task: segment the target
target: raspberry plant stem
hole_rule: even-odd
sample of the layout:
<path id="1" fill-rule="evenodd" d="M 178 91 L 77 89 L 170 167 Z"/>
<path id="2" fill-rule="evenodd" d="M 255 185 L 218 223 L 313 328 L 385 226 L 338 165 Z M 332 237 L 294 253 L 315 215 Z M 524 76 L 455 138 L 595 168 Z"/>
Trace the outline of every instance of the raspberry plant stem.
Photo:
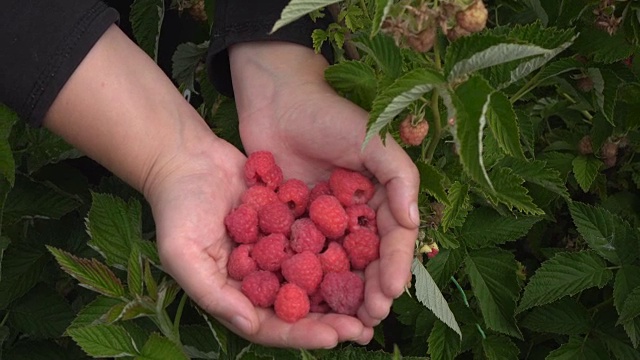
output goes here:
<path id="1" fill-rule="evenodd" d="M 451 276 L 451 280 L 454 284 L 458 290 L 462 297 L 464 303 L 466 307 L 470 308 L 470 306 L 466 295 L 464 291 L 464 290 L 453 276 Z M 479 323 L 476 323 L 475 325 L 483 340 L 486 339 L 486 335 Z"/>
<path id="2" fill-rule="evenodd" d="M 434 87 L 431 99 L 431 108 L 433 119 L 433 129 L 432 136 L 425 154 L 423 154 L 423 160 L 427 163 L 431 163 L 432 159 L 441 136 L 442 130 L 439 108 L 439 90 Z M 442 66 L 440 54 L 439 42 L 436 40 L 433 50 L 434 52 L 434 64 L 436 69 L 441 70 Z"/>
<path id="3" fill-rule="evenodd" d="M 173 331 L 177 336 L 179 339 L 179 328 L 184 307 L 188 298 L 188 297 L 185 291 L 182 296 L 177 309 L 173 324 Z"/>

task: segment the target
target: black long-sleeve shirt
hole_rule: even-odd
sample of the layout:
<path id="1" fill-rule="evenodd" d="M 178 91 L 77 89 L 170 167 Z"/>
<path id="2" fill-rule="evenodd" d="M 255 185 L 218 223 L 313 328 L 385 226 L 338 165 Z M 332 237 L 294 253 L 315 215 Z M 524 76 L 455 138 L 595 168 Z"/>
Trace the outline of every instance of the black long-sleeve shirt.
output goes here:
<path id="1" fill-rule="evenodd" d="M 119 17 L 118 12 L 97 0 L 3 0 L 0 16 L 0 101 L 16 111 L 21 118 L 35 126 L 39 126 L 49 108 L 66 82 L 99 38 Z M 216 0 L 216 13 L 207 60 L 209 74 L 213 83 L 222 94 L 232 95 L 232 87 L 227 48 L 236 43 L 261 40 L 276 40 L 292 42 L 311 47 L 311 32 L 317 27 L 327 27 L 326 19 L 321 19 L 316 23 L 305 17 L 271 35 L 268 34 L 288 0 Z M 325 47 L 322 52 L 330 61 L 332 56 L 330 47 Z"/>

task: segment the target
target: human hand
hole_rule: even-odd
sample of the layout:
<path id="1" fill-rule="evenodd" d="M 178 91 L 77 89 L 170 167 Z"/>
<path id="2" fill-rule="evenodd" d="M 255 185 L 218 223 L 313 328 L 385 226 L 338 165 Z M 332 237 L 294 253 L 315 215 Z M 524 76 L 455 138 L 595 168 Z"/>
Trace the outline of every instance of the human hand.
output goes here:
<path id="1" fill-rule="evenodd" d="M 375 138 L 361 151 L 368 115 L 364 110 L 336 94 L 324 80 L 323 73 L 327 65 L 323 57 L 304 47 L 290 43 L 266 42 L 240 44 L 230 47 L 230 57 L 235 96 L 240 120 L 240 134 L 247 154 L 258 150 L 270 150 L 287 178 L 298 178 L 310 184 L 327 179 L 334 167 L 343 167 L 371 175 L 378 183 L 376 194 L 370 204 L 377 212 L 377 224 L 381 238 L 380 259 L 370 264 L 365 273 L 365 302 L 358 312 L 358 317 L 366 327 L 375 326 L 388 315 L 392 301 L 401 294 L 409 277 L 419 221 L 417 202 L 419 175 L 413 163 L 404 150 L 389 136 L 384 146 L 379 138 Z"/>

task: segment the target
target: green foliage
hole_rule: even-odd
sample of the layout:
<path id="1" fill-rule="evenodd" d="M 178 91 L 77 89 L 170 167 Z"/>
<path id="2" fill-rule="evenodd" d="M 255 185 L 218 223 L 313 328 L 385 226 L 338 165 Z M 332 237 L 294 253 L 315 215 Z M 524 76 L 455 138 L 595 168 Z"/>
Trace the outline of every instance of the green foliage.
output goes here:
<path id="1" fill-rule="evenodd" d="M 131 7 L 130 20 L 132 24 L 134 35 L 140 47 L 153 59 L 157 62 L 158 56 L 158 52 L 160 33 L 165 13 L 164 2 L 160 0 L 135 0 Z"/>

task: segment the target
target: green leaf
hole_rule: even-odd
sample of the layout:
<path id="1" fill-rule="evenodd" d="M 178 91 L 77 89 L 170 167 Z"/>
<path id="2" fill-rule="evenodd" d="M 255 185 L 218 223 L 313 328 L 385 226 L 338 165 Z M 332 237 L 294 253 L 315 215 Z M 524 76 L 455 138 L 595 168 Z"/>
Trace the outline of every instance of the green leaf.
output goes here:
<path id="1" fill-rule="evenodd" d="M 314 50 L 316 53 L 320 53 L 322 48 L 323 43 L 329 39 L 329 33 L 326 31 L 322 29 L 316 29 L 312 32 L 311 36 Z"/>
<path id="2" fill-rule="evenodd" d="M 453 100 L 457 113 L 456 115 L 457 139 L 459 143 L 459 147 L 460 161 L 467 174 L 474 180 L 485 187 L 493 190 L 493 188 L 483 162 L 482 149 L 483 130 L 486 123 L 486 113 L 488 110 L 491 97 L 493 90 L 485 80 L 477 76 L 475 76 L 459 86 L 456 90 Z"/>
<path id="3" fill-rule="evenodd" d="M 462 264 L 466 255 L 466 251 L 461 248 L 456 249 L 442 249 L 437 256 L 427 262 L 427 269 L 432 276 L 437 285 L 442 288 L 450 281 L 451 277 L 455 274 Z"/>
<path id="4" fill-rule="evenodd" d="M 52 253 L 63 270 L 74 278 L 78 280 L 81 286 L 109 297 L 119 298 L 125 296 L 125 290 L 123 285 L 113 272 L 105 265 L 94 259 L 85 259 L 76 257 L 62 250 L 47 246 L 48 250 Z"/>
<path id="5" fill-rule="evenodd" d="M 606 69 L 588 68 L 587 72 L 594 83 L 594 90 L 598 107 L 605 118 L 611 125 L 615 126 L 614 118 L 614 114 L 619 88 L 623 82 L 613 71 Z"/>
<path id="6" fill-rule="evenodd" d="M 566 58 L 558 59 L 540 70 L 536 75 L 535 78 L 536 79 L 535 84 L 531 87 L 536 87 L 541 83 L 549 79 L 562 74 L 581 68 L 582 64 L 577 60 L 571 57 Z"/>
<path id="7" fill-rule="evenodd" d="M 324 74 L 325 78 L 333 88 L 345 95 L 350 100 L 366 110 L 370 110 L 376 94 L 377 88 L 377 81 L 375 72 L 368 64 L 357 61 L 344 61 L 327 68 Z"/>
<path id="8" fill-rule="evenodd" d="M 517 118 L 512 105 L 507 97 L 502 92 L 495 92 L 491 95 L 490 102 L 490 107 L 487 113 L 487 120 L 490 128 L 501 149 L 507 154 L 514 157 L 524 159 L 524 153 L 520 141 L 520 135 L 518 127 Z"/>
<path id="9" fill-rule="evenodd" d="M 200 44 L 196 44 L 189 42 L 178 45 L 172 57 L 172 76 L 179 86 L 195 92 L 195 88 L 194 86 L 196 70 L 200 64 L 204 63 L 209 45 L 208 41 Z"/>
<path id="10" fill-rule="evenodd" d="M 543 215 L 544 211 L 539 208 L 533 201 L 526 188 L 521 185 L 525 182 L 523 178 L 514 173 L 512 169 L 502 167 L 491 172 L 490 176 L 495 192 L 486 195 L 493 200 L 494 203 L 500 202 L 506 205 L 511 209 L 515 208 L 527 214 L 534 215 Z"/>
<path id="11" fill-rule="evenodd" d="M 143 267 L 142 258 L 137 244 L 134 244 L 129 258 L 127 269 L 127 283 L 129 290 L 130 294 L 135 297 L 143 295 Z"/>
<path id="12" fill-rule="evenodd" d="M 160 0 L 135 0 L 131 6 L 130 21 L 131 21 L 133 33 L 139 46 L 153 59 L 157 62 L 160 30 L 163 22 L 165 10 L 164 5 L 164 1 Z"/>
<path id="13" fill-rule="evenodd" d="M 545 261 L 532 277 L 526 287 L 518 308 L 518 313 L 535 306 L 539 306 L 553 302 L 566 296 L 572 296 L 584 290 L 594 287 L 601 288 L 609 282 L 612 277 L 611 271 L 606 267 L 606 263 L 593 251 L 583 251 L 572 253 L 559 253 L 549 260 Z"/>
<path id="14" fill-rule="evenodd" d="M 83 309 L 79 311 L 72 323 L 69 325 L 69 329 L 89 326 L 90 325 L 96 325 L 102 323 L 101 318 L 113 307 L 122 302 L 122 300 L 99 295 L 95 300 L 86 305 Z"/>
<path id="15" fill-rule="evenodd" d="M 570 212 L 577 229 L 580 234 L 587 242 L 590 248 L 594 250 L 601 256 L 615 264 L 632 264 L 638 257 L 639 252 L 638 241 L 640 236 L 636 230 L 632 229 L 630 225 L 617 216 L 600 207 L 595 207 L 577 202 L 571 202 L 569 205 Z"/>
<path id="16" fill-rule="evenodd" d="M 53 133 L 45 128 L 38 128 L 26 127 L 23 133 L 24 140 L 27 147 L 25 150 L 27 157 L 26 161 L 27 165 L 28 173 L 31 174 L 48 164 L 58 163 L 63 160 L 76 158 L 84 156 L 81 152 L 74 148 L 60 136 Z"/>
<path id="17" fill-rule="evenodd" d="M 501 359 L 506 360 L 513 359 L 517 359 L 520 352 L 519 348 L 514 344 L 510 338 L 500 335 L 491 335 L 482 340 L 482 347 L 485 355 L 487 359 Z"/>
<path id="18" fill-rule="evenodd" d="M 8 139 L 14 124 L 18 119 L 17 115 L 4 104 L 0 103 L 0 175 L 4 176 L 12 187 L 15 181 L 15 163 L 10 143 L 9 143 Z"/>
<path id="19" fill-rule="evenodd" d="M 3 222 L 8 223 L 12 223 L 24 219 L 40 218 L 51 219 L 58 219 L 79 207 L 81 203 L 77 197 L 64 192 L 52 185 L 36 181 L 19 175 L 13 188 L 8 194 L 4 205 Z"/>
<path id="20" fill-rule="evenodd" d="M 432 360 L 445 360 L 454 359 L 460 351 L 461 339 L 453 330 L 441 321 L 436 321 L 430 334 L 428 339 L 429 347 L 429 352 Z"/>
<path id="21" fill-rule="evenodd" d="M 596 28 L 593 26 L 580 29 L 580 35 L 575 42 L 574 47 L 577 52 L 588 57 L 592 57 L 594 62 L 610 64 L 627 58 L 632 55 L 634 51 L 634 47 L 627 42 L 622 31 L 617 32 L 615 35 L 611 36 L 604 31 Z"/>
<path id="22" fill-rule="evenodd" d="M 556 302 L 535 308 L 524 317 L 520 322 L 521 326 L 540 333 L 549 333 L 565 335 L 569 335 L 588 334 L 592 327 L 591 316 L 585 307 L 570 297 L 565 297 Z"/>
<path id="23" fill-rule="evenodd" d="M 640 314 L 640 285 L 631 291 L 627 296 L 622 307 L 622 311 L 620 312 L 620 316 L 618 320 L 618 324 L 626 323 L 637 318 Z"/>
<path id="24" fill-rule="evenodd" d="M 184 346 L 185 352 L 192 358 L 214 359 L 218 359 L 220 350 L 219 346 L 215 338 L 212 336 L 207 327 L 199 325 L 187 325 L 180 327 L 180 339 Z"/>
<path id="25" fill-rule="evenodd" d="M 382 90 L 375 99 L 373 103 L 369 119 L 368 130 L 362 148 L 366 147 L 366 144 L 386 126 L 401 112 L 414 101 L 433 89 L 437 85 L 443 83 L 443 80 L 438 73 L 425 69 L 416 69 L 405 74 L 388 87 Z"/>
<path id="26" fill-rule="evenodd" d="M 550 167 L 548 167 L 546 161 L 536 160 L 525 161 L 526 160 L 507 157 L 501 160 L 498 164 L 499 167 L 505 167 L 510 169 L 517 175 L 523 178 L 525 181 L 542 186 L 542 187 L 559 195 L 566 199 L 569 199 L 569 194 L 566 188 L 564 179 L 561 176 L 560 172 Z"/>
<path id="27" fill-rule="evenodd" d="M 354 45 L 368 56 L 373 59 L 381 72 L 391 79 L 395 79 L 403 74 L 403 59 L 400 50 L 395 44 L 394 40 L 390 37 L 380 33 L 372 38 L 363 34 L 357 35 L 353 37 Z"/>
<path id="28" fill-rule="evenodd" d="M 92 193 L 93 202 L 87 218 L 87 228 L 91 238 L 89 244 L 103 255 L 109 265 L 126 269 L 133 244 L 141 239 L 141 205 L 137 200 L 133 199 L 127 204 L 121 199 L 105 194 Z"/>
<path id="29" fill-rule="evenodd" d="M 416 163 L 420 176 L 420 190 L 429 194 L 436 198 L 436 200 L 446 205 L 451 205 L 448 196 L 444 187 L 444 184 L 446 177 L 441 170 L 430 164 L 421 161 Z"/>
<path id="30" fill-rule="evenodd" d="M 523 216 L 518 217 L 502 215 L 490 208 L 483 207 L 474 209 L 467 217 L 460 231 L 460 236 L 465 244 L 470 248 L 475 249 L 492 246 L 499 245 L 509 241 L 514 241 L 527 234 L 533 225 L 540 220 L 540 218 Z"/>
<path id="31" fill-rule="evenodd" d="M 613 310 L 606 309 L 595 314 L 594 315 L 596 326 L 594 334 L 606 347 L 613 355 L 615 359 L 634 360 L 640 359 L 640 352 L 633 348 L 630 344 L 627 336 L 621 327 L 615 325 L 617 316 Z"/>
<path id="32" fill-rule="evenodd" d="M 116 325 L 96 325 L 92 326 L 68 329 L 67 332 L 76 343 L 89 355 L 95 357 L 115 357 L 134 356 L 139 354 L 131 337 L 124 327 Z"/>
<path id="33" fill-rule="evenodd" d="M 173 342 L 167 338 L 153 332 L 147 341 L 140 352 L 140 355 L 135 357 L 136 360 L 162 360 L 169 359 L 174 360 L 188 359 L 182 350 Z"/>
<path id="34" fill-rule="evenodd" d="M 273 26 L 270 32 L 272 34 L 282 27 L 287 25 L 300 18 L 314 11 L 340 1 L 341 0 L 291 0 L 284 8 L 279 18 Z"/>
<path id="35" fill-rule="evenodd" d="M 457 227 L 462 225 L 470 209 L 471 209 L 469 197 L 469 186 L 456 181 L 449 189 L 448 199 L 451 205 L 445 207 L 443 218 L 441 225 L 444 232 L 451 228 Z"/>
<path id="36" fill-rule="evenodd" d="M 2 278 L 0 282 L 0 309 L 5 309 L 11 302 L 27 293 L 38 282 L 46 264 L 49 260 L 44 246 L 37 246 L 24 242 L 11 244 L 4 253 L 4 257 L 2 263 Z"/>
<path id="37" fill-rule="evenodd" d="M 9 313 L 9 320 L 13 329 L 34 338 L 56 338 L 61 336 L 74 317 L 74 313 L 69 305 L 64 298 L 48 287 L 44 285 L 38 285 L 30 291 L 12 306 Z"/>
<path id="38" fill-rule="evenodd" d="M 478 302 L 487 327 L 498 332 L 522 339 L 522 335 L 516 324 L 515 315 L 516 301 L 519 295 L 520 288 L 516 274 L 517 266 L 514 256 L 510 253 L 496 247 L 469 252 L 465 260 L 465 268 L 475 295 Z"/>
<path id="39" fill-rule="evenodd" d="M 461 332 L 455 318 L 441 292 L 424 265 L 416 259 L 414 259 L 411 270 L 415 277 L 416 291 L 416 297 L 425 307 L 432 311 L 435 316 L 455 332 L 461 337 Z"/>
<path id="40" fill-rule="evenodd" d="M 202 316 L 206 323 L 209 329 L 212 336 L 214 337 L 220 348 L 226 355 L 228 351 L 229 340 L 230 341 L 228 337 L 229 331 L 223 326 L 214 318 L 210 316 L 199 308 L 196 308 L 197 312 Z"/>
<path id="41" fill-rule="evenodd" d="M 375 10 L 372 22 L 372 26 L 371 33 L 370 37 L 374 37 L 379 31 L 384 20 L 387 16 L 391 7 L 393 4 L 393 0 L 375 0 Z"/>
<path id="42" fill-rule="evenodd" d="M 609 359 L 608 353 L 600 341 L 596 339 L 588 339 L 586 342 L 584 339 L 577 337 L 571 337 L 568 343 L 563 344 L 557 349 L 553 351 L 547 356 L 545 360 L 596 360 Z"/>
<path id="43" fill-rule="evenodd" d="M 624 308 L 625 303 L 628 297 L 636 288 L 640 287 L 640 277 L 638 277 L 638 273 L 640 273 L 640 267 L 633 265 L 624 265 L 617 271 L 614 284 L 613 290 L 614 304 L 618 314 L 621 314 Z M 625 331 L 635 347 L 637 347 L 640 343 L 640 319 L 637 318 L 626 322 L 623 325 Z"/>

